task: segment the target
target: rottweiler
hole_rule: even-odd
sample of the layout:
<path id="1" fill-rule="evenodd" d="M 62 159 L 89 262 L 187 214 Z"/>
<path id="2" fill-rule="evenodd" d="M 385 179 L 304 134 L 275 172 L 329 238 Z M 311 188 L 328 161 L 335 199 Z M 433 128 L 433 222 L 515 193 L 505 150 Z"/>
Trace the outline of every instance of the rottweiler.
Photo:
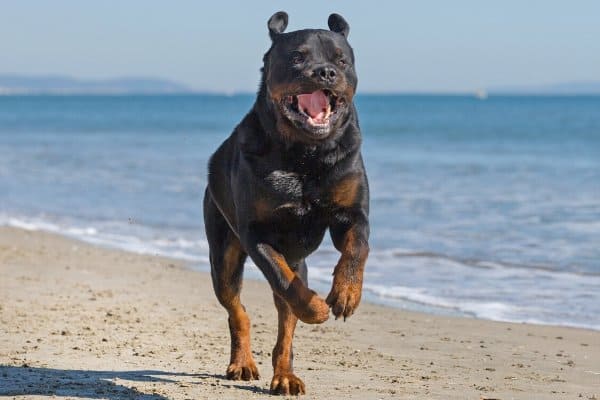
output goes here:
<path id="1" fill-rule="evenodd" d="M 251 110 L 210 158 L 208 169 L 208 183 L 204 199 L 204 221 L 210 252 L 211 275 L 216 296 L 227 312 L 231 338 L 231 358 L 226 373 L 227 379 L 258 380 L 259 374 L 250 349 L 250 320 L 240 300 L 244 263 L 248 255 L 265 276 L 272 289 L 278 316 L 278 336 L 272 355 L 274 374 L 270 387 L 273 394 L 305 394 L 305 385 L 293 372 L 292 340 L 297 320 L 314 325 L 328 320 L 330 307 L 334 316 L 346 318 L 353 314 L 360 303 L 364 269 L 369 250 L 369 188 L 360 150 L 361 136 L 357 114 L 353 101 L 357 85 L 353 50 L 348 43 L 349 25 L 341 15 L 331 14 L 328 19 L 329 30 L 307 29 L 285 33 L 289 16 L 284 12 L 277 12 L 267 22 L 272 45 L 263 57 L 262 77 L 256 100 Z M 328 228 L 334 245 L 341 255 L 334 269 L 332 289 L 325 300 L 308 287 L 305 258 L 318 248 Z"/>

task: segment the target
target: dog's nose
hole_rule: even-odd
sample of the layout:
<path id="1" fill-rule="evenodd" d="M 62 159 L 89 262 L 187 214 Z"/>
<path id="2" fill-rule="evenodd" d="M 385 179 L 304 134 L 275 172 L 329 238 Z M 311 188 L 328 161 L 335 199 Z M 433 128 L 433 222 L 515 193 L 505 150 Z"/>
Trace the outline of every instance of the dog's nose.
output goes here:
<path id="1" fill-rule="evenodd" d="M 329 84 L 331 84 L 335 83 L 337 78 L 335 69 L 329 66 L 325 66 L 315 69 L 314 73 L 318 79 Z"/>

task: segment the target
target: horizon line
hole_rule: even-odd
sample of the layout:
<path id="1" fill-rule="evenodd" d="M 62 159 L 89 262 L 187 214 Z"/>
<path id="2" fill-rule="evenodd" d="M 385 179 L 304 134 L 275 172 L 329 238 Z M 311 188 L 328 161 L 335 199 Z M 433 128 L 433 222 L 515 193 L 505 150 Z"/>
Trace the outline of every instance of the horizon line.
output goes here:
<path id="1" fill-rule="evenodd" d="M 92 91 L 28 90 L 3 90 L 0 87 L 0 97 L 21 96 L 54 96 L 58 97 L 79 96 L 101 97 L 120 96 L 206 96 L 224 97 L 245 96 L 255 96 L 258 92 L 248 91 L 223 91 L 201 90 L 165 91 L 129 91 L 125 90 L 109 91 Z M 496 97 L 519 96 L 546 97 L 571 97 L 580 96 L 593 97 L 600 96 L 600 92 L 549 92 L 497 90 L 449 91 L 420 91 L 416 90 L 382 91 L 369 91 L 358 91 L 355 96 L 437 96 L 460 97 L 474 97 L 482 99 L 492 96 Z"/>

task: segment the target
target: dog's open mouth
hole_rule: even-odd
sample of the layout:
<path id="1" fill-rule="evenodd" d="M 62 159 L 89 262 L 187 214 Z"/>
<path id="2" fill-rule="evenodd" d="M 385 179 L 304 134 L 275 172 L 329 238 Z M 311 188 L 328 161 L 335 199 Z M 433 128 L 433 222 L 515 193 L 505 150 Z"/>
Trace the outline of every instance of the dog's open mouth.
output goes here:
<path id="1" fill-rule="evenodd" d="M 340 110 L 345 105 L 345 101 L 328 89 L 321 89 L 311 93 L 307 93 L 292 95 L 288 95 L 284 97 L 282 106 L 285 116 L 298 126 L 315 134 L 321 135 L 329 132 L 331 127 L 337 118 Z"/>

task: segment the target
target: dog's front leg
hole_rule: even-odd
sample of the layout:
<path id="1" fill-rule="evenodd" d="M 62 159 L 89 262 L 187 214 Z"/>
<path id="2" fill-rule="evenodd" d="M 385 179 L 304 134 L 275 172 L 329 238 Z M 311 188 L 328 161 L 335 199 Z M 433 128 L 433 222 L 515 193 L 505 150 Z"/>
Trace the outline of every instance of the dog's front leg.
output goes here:
<path id="1" fill-rule="evenodd" d="M 276 294 L 287 302 L 296 316 L 305 323 L 314 324 L 322 323 L 328 319 L 329 315 L 329 308 L 326 302 L 315 292 L 309 289 L 305 281 L 291 268 L 283 255 L 274 249 L 271 245 L 264 243 L 259 243 L 251 241 L 246 241 L 246 250 L 254 262 L 263 273 L 267 279 L 271 287 Z"/>
<path id="2" fill-rule="evenodd" d="M 364 268 L 369 251 L 368 241 L 369 229 L 367 214 L 361 209 L 356 210 L 340 210 L 335 213 L 330 229 L 331 236 L 335 247 L 342 253 L 334 271 L 332 288 L 326 300 L 331 307 L 336 319 L 343 315 L 344 320 L 354 313 L 360 302 L 362 290 Z"/>

